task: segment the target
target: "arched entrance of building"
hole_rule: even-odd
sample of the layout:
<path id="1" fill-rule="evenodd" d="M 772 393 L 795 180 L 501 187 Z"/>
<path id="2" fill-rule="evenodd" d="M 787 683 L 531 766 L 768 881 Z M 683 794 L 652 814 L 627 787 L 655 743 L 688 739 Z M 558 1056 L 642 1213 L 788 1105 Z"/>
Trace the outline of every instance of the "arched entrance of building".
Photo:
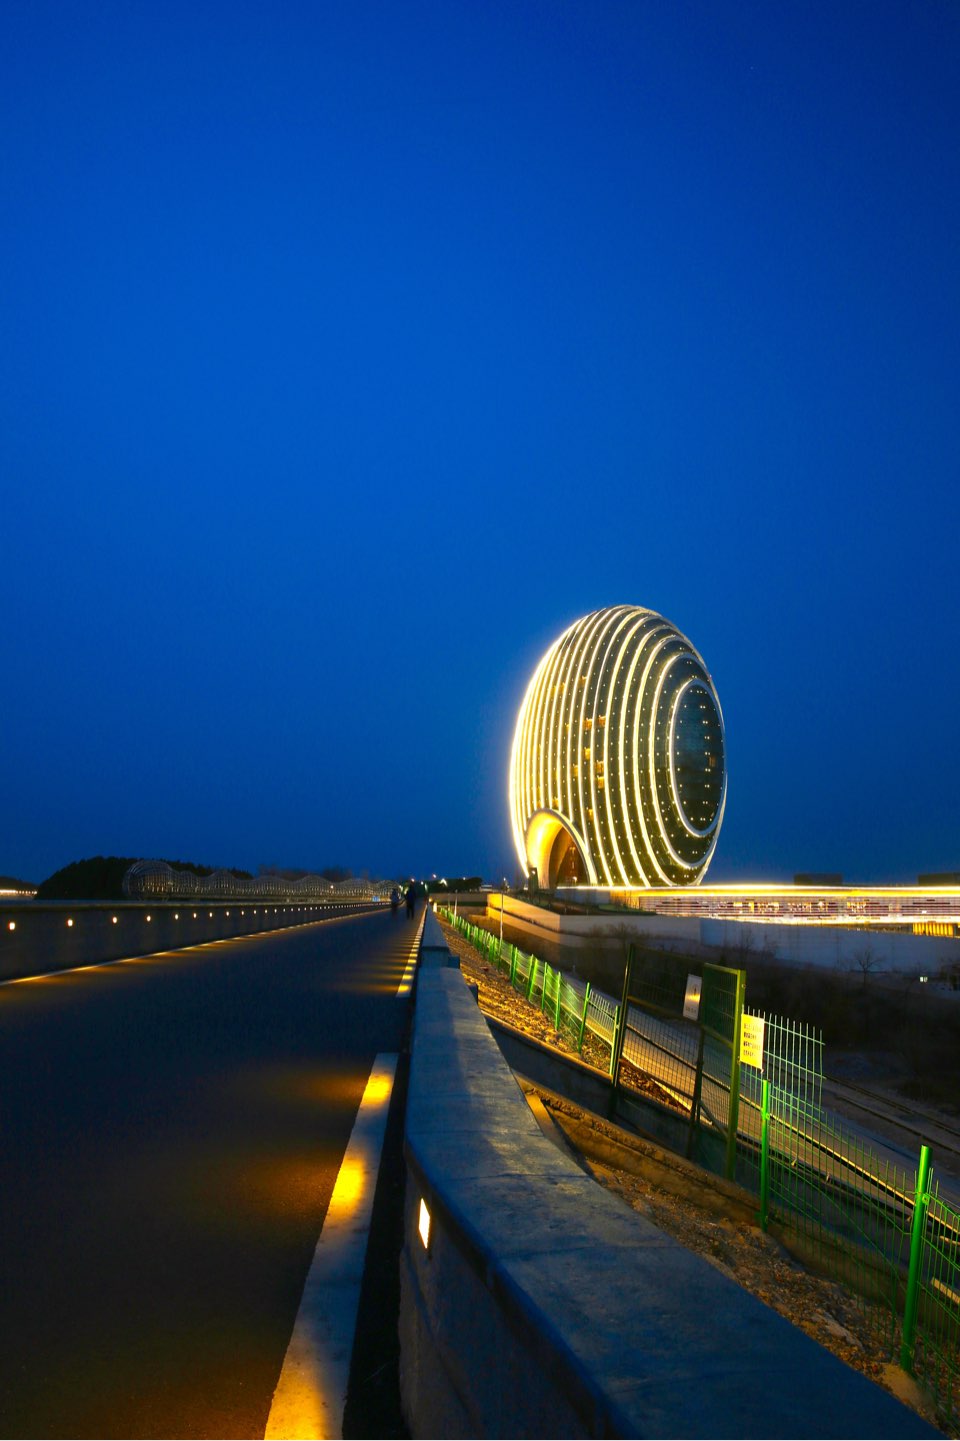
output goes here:
<path id="1" fill-rule="evenodd" d="M 540 885 L 547 889 L 553 889 L 559 885 L 597 884 L 597 878 L 586 848 L 581 839 L 567 821 L 554 811 L 539 811 L 532 817 L 527 829 L 526 846 L 528 866 L 536 868 Z"/>

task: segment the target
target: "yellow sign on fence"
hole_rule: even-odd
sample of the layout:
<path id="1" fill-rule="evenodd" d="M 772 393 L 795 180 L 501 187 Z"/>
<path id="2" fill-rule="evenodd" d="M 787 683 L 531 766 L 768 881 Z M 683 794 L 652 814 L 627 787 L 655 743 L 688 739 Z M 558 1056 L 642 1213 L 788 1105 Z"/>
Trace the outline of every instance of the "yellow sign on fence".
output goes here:
<path id="1" fill-rule="evenodd" d="M 765 1019 L 744 1014 L 741 1019 L 740 1062 L 762 1070 L 763 1062 Z"/>

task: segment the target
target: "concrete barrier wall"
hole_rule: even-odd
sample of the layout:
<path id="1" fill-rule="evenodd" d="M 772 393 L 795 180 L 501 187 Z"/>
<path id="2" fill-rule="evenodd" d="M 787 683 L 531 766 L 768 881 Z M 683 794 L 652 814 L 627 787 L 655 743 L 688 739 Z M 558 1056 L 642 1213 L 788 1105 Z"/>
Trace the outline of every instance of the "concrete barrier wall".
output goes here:
<path id="1" fill-rule="evenodd" d="M 569 915 L 551 911 L 508 894 L 492 893 L 487 903 L 487 917 L 499 925 L 501 899 L 505 927 L 521 930 L 534 941 L 539 938 L 565 948 L 592 950 L 634 939 L 641 944 L 656 944 L 687 951 L 699 949 L 701 921 L 697 918 L 671 917 L 625 911 L 614 914 Z"/>
<path id="2" fill-rule="evenodd" d="M 459 971 L 443 958 L 428 916 L 418 987 L 406 1124 L 405 1236 L 401 1262 L 401 1394 L 411 1436 L 914 1437 L 938 1434 L 912 1413 L 602 1188 L 543 1136 Z"/>
<path id="3" fill-rule="evenodd" d="M 328 917 L 381 909 L 370 903 L 319 904 L 209 903 L 195 901 L 177 904 L 88 903 L 16 904 L 0 907 L 0 981 L 26 977 L 189 946 L 213 940 L 261 933 L 314 922 Z"/>
<path id="4" fill-rule="evenodd" d="M 960 961 L 960 939 L 913 934 L 908 927 L 901 930 L 861 929 L 850 926 L 789 925 L 770 922 L 740 922 L 733 920 L 704 919 L 700 923 L 702 940 L 705 946 L 735 955 L 742 949 L 747 959 L 765 952 L 779 961 L 854 972 L 861 971 L 860 958 L 869 962 L 872 969 L 905 973 L 935 975 L 942 966 Z"/>
<path id="5" fill-rule="evenodd" d="M 620 912 L 585 916 L 557 914 L 508 894 L 503 897 L 504 925 L 527 938 L 525 947 L 537 951 L 537 942 L 572 955 L 579 948 L 601 949 L 605 934 L 609 943 L 629 940 L 714 959 L 723 954 L 731 958 L 767 955 L 783 963 L 858 972 L 861 960 L 869 952 L 873 970 L 934 975 L 944 966 L 960 962 L 960 938 L 914 935 L 909 927 L 891 930 L 840 925 L 794 924 Z M 499 924 L 501 895 L 493 892 L 488 900 L 487 917 Z"/>

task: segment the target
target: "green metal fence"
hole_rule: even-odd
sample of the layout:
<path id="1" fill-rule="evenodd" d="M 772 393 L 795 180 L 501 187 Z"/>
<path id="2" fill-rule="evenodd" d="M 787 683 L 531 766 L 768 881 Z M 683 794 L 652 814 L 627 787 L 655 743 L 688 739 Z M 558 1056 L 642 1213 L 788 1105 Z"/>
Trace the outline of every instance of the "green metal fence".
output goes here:
<path id="1" fill-rule="evenodd" d="M 440 908 L 439 913 L 463 935 L 500 973 L 509 978 L 511 985 L 532 1004 L 539 1008 L 558 1032 L 566 1032 L 582 1055 L 585 1037 L 589 1034 L 604 1046 L 611 1059 L 618 1025 L 620 1007 L 617 1001 L 589 983 L 553 967 L 459 915 Z"/>
<path id="2" fill-rule="evenodd" d="M 780 1017 L 745 1012 L 764 1023 L 762 1067 L 741 1066 L 737 1177 L 760 1197 L 760 1222 L 765 1230 L 771 1218 L 783 1223 L 810 1265 L 849 1288 L 889 1356 L 917 1377 L 935 1402 L 941 1421 L 955 1431 L 960 1420 L 960 1213 L 940 1196 L 929 1166 L 929 1148 L 922 1146 L 916 1167 L 903 1164 L 822 1107 L 823 1040 L 818 1029 Z"/>
<path id="3" fill-rule="evenodd" d="M 615 1088 L 631 1089 L 631 1069 L 655 1080 L 668 1101 L 689 1117 L 688 1153 L 712 1170 L 733 1177 L 758 1197 L 760 1225 L 779 1222 L 810 1266 L 848 1288 L 890 1356 L 913 1374 L 934 1400 L 940 1422 L 955 1435 L 960 1427 L 960 1210 L 941 1196 L 925 1145 L 915 1168 L 884 1152 L 823 1106 L 823 1039 L 816 1027 L 744 1008 L 744 972 L 702 963 L 692 975 L 689 960 L 654 952 L 630 953 L 620 1002 L 453 914 L 441 912 L 559 1030 L 567 1030 L 581 1051 L 588 1032 L 606 1045 Z M 761 1056 L 741 1060 L 741 1029 L 762 1026 Z"/>
<path id="4" fill-rule="evenodd" d="M 918 1202 L 915 1214 L 922 1217 L 922 1235 L 917 1259 L 911 1270 L 916 1288 L 915 1316 L 907 1312 L 901 1364 L 913 1373 L 933 1398 L 940 1414 L 956 1435 L 960 1425 L 960 1212 L 940 1197 L 938 1183 L 929 1175 L 926 1186 L 918 1186 Z"/>
<path id="5" fill-rule="evenodd" d="M 740 1016 L 743 1008 L 744 972 L 726 967 L 698 962 L 698 973 L 691 973 L 689 959 L 631 945 L 628 955 L 621 1008 L 625 1017 L 621 1052 L 613 1072 L 618 1091 L 616 1107 L 622 1110 L 625 1096 L 636 1086 L 630 1067 L 655 1080 L 668 1104 L 683 1111 L 688 1119 L 686 1155 L 732 1178 L 736 1164 Z"/>

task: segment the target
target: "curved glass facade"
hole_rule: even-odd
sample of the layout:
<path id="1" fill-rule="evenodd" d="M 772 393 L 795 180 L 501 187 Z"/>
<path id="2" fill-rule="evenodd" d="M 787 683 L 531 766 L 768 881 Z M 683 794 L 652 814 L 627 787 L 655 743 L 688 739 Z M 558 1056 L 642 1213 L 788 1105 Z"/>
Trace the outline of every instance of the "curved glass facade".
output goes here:
<path id="1" fill-rule="evenodd" d="M 685 688 L 676 705 L 672 725 L 673 773 L 677 786 L 677 801 L 682 817 L 693 831 L 702 834 L 708 831 L 717 817 L 723 794 L 722 781 L 724 770 L 723 737 L 722 722 L 711 691 L 697 681 Z"/>
<path id="2" fill-rule="evenodd" d="M 535 866 L 543 884 L 554 885 L 564 871 L 592 884 L 638 886 L 688 885 L 700 881 L 715 848 L 725 802 L 726 784 L 723 720 L 715 689 L 700 655 L 677 629 L 655 612 L 633 606 L 615 606 L 591 613 L 569 627 L 549 649 L 532 676 L 517 720 L 510 765 L 510 804 L 516 850 L 525 868 Z"/>

